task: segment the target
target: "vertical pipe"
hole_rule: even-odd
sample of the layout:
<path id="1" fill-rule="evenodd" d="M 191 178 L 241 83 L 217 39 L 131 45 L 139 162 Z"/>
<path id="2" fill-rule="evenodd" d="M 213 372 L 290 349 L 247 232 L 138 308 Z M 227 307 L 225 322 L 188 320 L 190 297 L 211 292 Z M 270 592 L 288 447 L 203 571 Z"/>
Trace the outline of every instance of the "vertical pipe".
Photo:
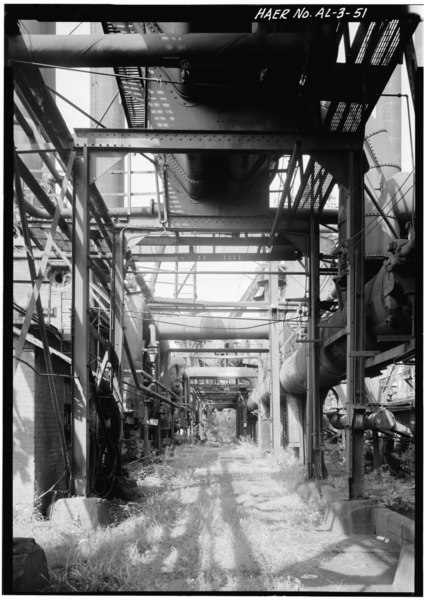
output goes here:
<path id="1" fill-rule="evenodd" d="M 265 410 L 263 402 L 259 398 L 258 403 L 257 426 L 257 441 L 259 451 L 263 451 L 264 437 L 262 429 L 262 424 L 265 417 Z M 261 371 L 260 367 L 258 372 L 263 374 L 263 367 Z M 262 362 L 262 368 L 263 366 L 263 360 Z"/>
<path id="2" fill-rule="evenodd" d="M 303 424 L 301 412 L 302 398 L 293 394 L 287 393 L 285 395 L 286 400 L 287 412 L 288 436 L 288 441 L 289 447 L 293 449 L 295 456 L 298 457 L 300 464 L 303 464 L 304 460 L 303 443 Z"/>
<path id="3" fill-rule="evenodd" d="M 347 432 L 349 499 L 364 498 L 364 430 L 362 426 L 365 411 L 364 398 L 364 378 L 365 362 L 364 353 L 365 331 L 364 264 L 364 234 L 363 229 L 364 219 L 363 171 L 362 166 L 363 161 L 362 148 L 349 152 L 349 194 L 347 212 L 347 240 L 348 262 L 347 292 L 347 421 L 349 428 Z"/>
<path id="4" fill-rule="evenodd" d="M 149 450 L 149 416 L 148 405 L 146 400 L 144 397 L 143 404 L 143 428 L 144 444 L 144 448 L 143 453 L 145 457 L 148 457 L 150 451 Z M 145 462 L 147 462 L 147 458 Z"/>
<path id="5" fill-rule="evenodd" d="M 178 298 L 179 294 L 179 263 L 177 260 L 175 263 L 175 268 L 174 287 L 174 298 Z"/>
<path id="6" fill-rule="evenodd" d="M 197 262 L 194 262 L 193 275 L 193 301 L 196 302 L 197 298 Z"/>
<path id="7" fill-rule="evenodd" d="M 174 419 L 175 410 L 172 407 L 171 412 L 171 428 L 170 443 L 171 447 L 173 445 L 174 441 Z"/>
<path id="8" fill-rule="evenodd" d="M 72 294 L 73 305 L 72 314 L 73 321 L 72 326 L 73 331 L 72 362 L 74 379 L 73 402 L 72 461 L 73 487 L 74 494 L 87 496 L 90 492 L 89 469 L 89 427 L 90 411 L 89 358 L 89 323 L 88 318 L 89 296 L 89 269 L 88 262 L 89 240 L 89 224 L 90 220 L 88 208 L 89 176 L 88 154 L 87 147 L 83 149 L 83 160 L 75 163 L 74 201 L 73 220 L 73 268 L 72 279 L 73 283 Z"/>
<path id="9" fill-rule="evenodd" d="M 278 323 L 277 319 L 278 315 L 278 271 L 279 263 L 273 260 L 271 267 L 272 272 L 269 276 L 269 290 L 270 312 L 269 340 L 270 350 L 269 354 L 271 374 L 271 391 L 270 406 L 272 425 L 272 451 L 277 453 L 281 446 L 282 429 L 280 405 L 280 383 L 279 379 L 280 363 Z"/>

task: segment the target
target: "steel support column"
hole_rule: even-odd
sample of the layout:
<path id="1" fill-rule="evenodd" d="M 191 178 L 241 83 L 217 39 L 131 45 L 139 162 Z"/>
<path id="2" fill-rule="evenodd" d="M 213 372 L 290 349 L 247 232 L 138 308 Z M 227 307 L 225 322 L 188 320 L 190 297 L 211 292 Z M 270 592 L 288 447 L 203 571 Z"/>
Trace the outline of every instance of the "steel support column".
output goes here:
<path id="1" fill-rule="evenodd" d="M 319 268 L 319 223 L 317 215 L 312 210 L 310 222 L 309 275 L 309 315 L 308 328 L 309 352 L 307 364 L 308 374 L 308 407 L 310 415 L 311 455 L 307 458 L 311 467 L 308 476 L 322 478 L 321 445 L 321 410 L 319 384 L 319 345 L 317 341 L 319 337 L 319 297 L 320 293 Z"/>
<path id="2" fill-rule="evenodd" d="M 349 152 L 349 191 L 346 235 L 348 272 L 347 283 L 347 421 L 349 428 L 347 432 L 347 462 L 349 489 L 349 499 L 364 498 L 364 432 L 363 425 L 365 408 L 364 401 L 365 356 L 364 352 L 365 334 L 364 262 L 364 193 L 363 162 L 362 149 Z"/>
<path id="3" fill-rule="evenodd" d="M 279 292 L 277 275 L 269 275 L 269 298 L 271 307 L 270 312 L 269 340 L 270 350 L 269 357 L 270 361 L 271 389 L 270 407 L 272 426 L 272 451 L 277 453 L 282 445 L 282 429 L 280 405 L 280 382 L 279 378 L 280 366 L 279 339 L 278 326 L 278 299 Z M 278 271 L 278 263 L 271 263 L 271 270 Z"/>
<path id="4" fill-rule="evenodd" d="M 83 495 L 87 496 L 90 492 L 89 469 L 89 421 L 90 415 L 89 344 L 89 321 L 88 317 L 89 297 L 89 224 L 90 220 L 88 207 L 89 185 L 89 176 L 88 153 L 84 149 L 83 154 L 83 161 L 76 162 L 74 173 L 73 247 L 72 298 L 73 303 L 72 318 L 73 345 L 72 350 L 72 363 L 74 379 L 73 402 L 72 455 L 72 474 L 73 492 L 78 495 Z"/>

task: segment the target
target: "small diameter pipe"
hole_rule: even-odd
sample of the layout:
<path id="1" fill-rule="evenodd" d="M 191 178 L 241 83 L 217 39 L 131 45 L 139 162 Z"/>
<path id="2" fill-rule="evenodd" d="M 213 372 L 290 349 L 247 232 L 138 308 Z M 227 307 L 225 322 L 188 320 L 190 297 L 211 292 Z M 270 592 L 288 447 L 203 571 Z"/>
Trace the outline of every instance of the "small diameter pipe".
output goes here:
<path id="1" fill-rule="evenodd" d="M 172 401 L 166 397 L 161 395 L 138 382 L 138 385 L 134 386 L 125 381 L 124 384 L 131 387 L 135 387 L 138 391 L 143 392 L 156 398 L 174 407 L 179 409 L 183 408 L 184 409 L 189 409 L 183 404 L 179 404 Z"/>
<path id="2" fill-rule="evenodd" d="M 162 389 L 168 393 L 169 393 L 177 399 L 180 397 L 174 392 L 151 375 L 147 372 L 142 369 L 138 369 L 135 373 L 141 374 L 152 383 L 154 383 L 161 387 Z"/>

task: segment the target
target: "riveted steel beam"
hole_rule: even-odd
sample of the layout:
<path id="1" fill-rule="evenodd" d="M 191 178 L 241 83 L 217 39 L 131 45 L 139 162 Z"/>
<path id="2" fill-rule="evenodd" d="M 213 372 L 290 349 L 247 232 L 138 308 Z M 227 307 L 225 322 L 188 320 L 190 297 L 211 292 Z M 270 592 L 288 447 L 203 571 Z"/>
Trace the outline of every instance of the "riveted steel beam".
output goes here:
<path id="1" fill-rule="evenodd" d="M 263 236 L 253 237 L 227 237 L 219 236 L 215 237 L 211 236 L 206 237 L 198 236 L 189 236 L 185 237 L 177 236 L 153 236 L 149 237 L 142 237 L 131 249 L 141 246 L 245 246 L 265 246 L 269 239 Z"/>
<path id="2" fill-rule="evenodd" d="M 99 152 L 138 152 L 161 153 L 213 152 L 264 153 L 279 152 L 283 154 L 292 152 L 296 144 L 300 144 L 300 152 L 307 154 L 314 153 L 335 153 L 346 152 L 358 147 L 362 141 L 357 133 L 325 132 L 297 133 L 297 132 L 225 131 L 173 130 L 169 131 L 150 129 L 106 129 L 76 128 L 75 148 L 80 148 L 86 146 Z"/>
<path id="3" fill-rule="evenodd" d="M 269 235 L 273 224 L 273 217 L 259 217 L 215 216 L 207 214 L 203 216 L 176 216 L 170 215 L 168 221 L 168 230 L 172 232 L 186 232 L 209 233 L 217 232 L 228 233 L 263 233 Z M 287 211 L 283 211 L 283 215 L 277 227 L 277 232 L 291 232 L 293 236 L 309 232 L 309 211 L 302 210 L 292 217 L 289 216 Z M 117 229 L 126 226 L 127 231 L 131 226 L 132 231 L 140 230 L 146 232 L 163 231 L 163 227 L 159 223 L 157 217 L 135 215 L 125 217 L 115 224 Z M 320 216 L 320 224 L 337 224 L 337 210 L 324 210 Z"/>
<path id="4" fill-rule="evenodd" d="M 296 260 L 302 256 L 301 252 L 293 246 L 286 246 L 269 253 L 212 253 L 190 253 L 160 254 L 149 254 L 133 253 L 132 256 L 136 261 L 145 263 L 162 261 L 163 262 L 216 262 L 239 261 L 255 261 L 288 260 Z"/>
<path id="5" fill-rule="evenodd" d="M 235 349 L 229 348 L 172 348 L 169 350 L 170 354 L 179 353 L 188 354 L 199 353 L 205 355 L 210 355 L 210 358 L 225 358 L 231 355 L 236 355 L 241 354 L 245 355 L 252 354 L 269 353 L 269 348 L 239 348 Z M 242 359 L 242 356 L 234 356 L 234 358 Z"/>

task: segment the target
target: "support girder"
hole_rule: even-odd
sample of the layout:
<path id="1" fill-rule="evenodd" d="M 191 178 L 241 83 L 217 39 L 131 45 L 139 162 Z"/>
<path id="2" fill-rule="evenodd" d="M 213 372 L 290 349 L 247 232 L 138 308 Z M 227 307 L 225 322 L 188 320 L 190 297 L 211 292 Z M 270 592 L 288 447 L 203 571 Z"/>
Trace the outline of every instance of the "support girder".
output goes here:
<path id="1" fill-rule="evenodd" d="M 177 129 L 170 130 L 146 129 L 107 129 L 75 128 L 76 138 L 74 144 L 76 148 L 87 147 L 101 153 L 106 151 L 115 153 L 144 152 L 152 153 L 225 152 L 252 153 L 267 154 L 277 152 L 284 154 L 291 153 L 296 144 L 300 144 L 300 152 L 306 154 L 316 154 L 331 153 L 336 156 L 342 152 L 347 152 L 359 147 L 363 140 L 358 133 L 344 132 L 330 132 L 326 131 L 298 133 L 294 131 L 228 131 Z"/>
<path id="2" fill-rule="evenodd" d="M 132 255 L 136 261 L 144 263 L 151 262 L 216 262 L 239 261 L 259 261 L 296 260 L 302 256 L 302 252 L 293 246 L 287 246 L 285 247 L 279 247 L 268 253 L 213 253 L 194 253 L 160 254 L 143 254 L 135 252 Z"/>

